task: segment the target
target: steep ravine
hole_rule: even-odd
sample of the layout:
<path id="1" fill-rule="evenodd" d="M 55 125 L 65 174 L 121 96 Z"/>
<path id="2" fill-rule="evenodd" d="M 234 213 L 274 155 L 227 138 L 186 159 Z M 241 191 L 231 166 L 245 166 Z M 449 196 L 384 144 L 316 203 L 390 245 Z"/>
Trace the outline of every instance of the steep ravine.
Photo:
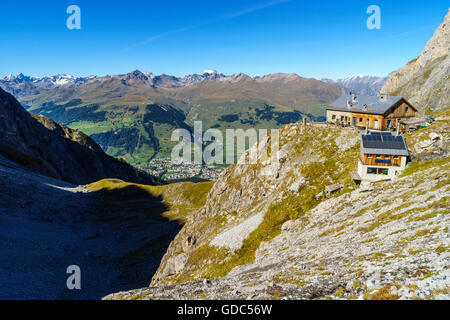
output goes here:
<path id="1" fill-rule="evenodd" d="M 169 210 L 161 197 L 133 189 L 125 189 L 119 194 L 114 194 L 114 200 L 108 197 L 108 193 L 90 192 L 85 188 L 76 186 L 31 172 L 25 168 L 0 156 L 0 299 L 98 299 L 113 291 L 130 289 L 145 286 L 156 270 L 169 244 L 180 229 L 180 224 L 164 216 L 164 212 Z M 78 265 L 81 269 L 81 290 L 67 290 L 66 281 L 69 276 L 66 272 L 67 266 Z"/>

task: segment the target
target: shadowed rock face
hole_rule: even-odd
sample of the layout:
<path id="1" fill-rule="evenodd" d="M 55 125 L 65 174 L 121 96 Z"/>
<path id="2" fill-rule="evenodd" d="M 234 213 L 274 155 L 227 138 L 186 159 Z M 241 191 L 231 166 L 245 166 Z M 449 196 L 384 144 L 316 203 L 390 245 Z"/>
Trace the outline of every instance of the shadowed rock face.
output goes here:
<path id="1" fill-rule="evenodd" d="M 88 192 L 84 187 L 79 187 L 29 171 L 17 164 L 0 156 L 0 299 L 97 299 L 115 291 L 147 286 L 170 242 L 180 229 L 179 223 L 167 220 L 160 214 L 168 209 L 160 197 L 139 193 L 131 186 L 118 195 L 113 193 L 108 196 L 99 192 Z M 81 290 L 67 290 L 66 281 L 69 276 L 66 271 L 70 265 L 78 265 L 81 270 Z M 124 199 L 120 196 L 134 194 L 136 199 Z"/>
<path id="2" fill-rule="evenodd" d="M 75 131 L 61 125 L 47 118 L 33 115 L 27 112 L 13 96 L 0 89 L 0 154 L 30 169 L 45 175 L 75 184 L 85 184 L 105 178 L 117 178 L 132 182 L 136 182 L 148 184 L 158 184 L 157 179 L 142 172 L 137 171 L 129 165 L 105 154 L 101 148 L 91 139 L 79 131 Z"/>

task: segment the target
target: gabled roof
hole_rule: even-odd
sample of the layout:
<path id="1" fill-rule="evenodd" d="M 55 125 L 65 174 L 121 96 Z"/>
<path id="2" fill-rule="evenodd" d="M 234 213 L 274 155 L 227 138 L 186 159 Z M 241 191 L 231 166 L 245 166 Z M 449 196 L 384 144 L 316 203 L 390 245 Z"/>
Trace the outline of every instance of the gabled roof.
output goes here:
<path id="1" fill-rule="evenodd" d="M 364 154 L 384 155 L 405 156 L 409 156 L 409 153 L 406 142 L 402 134 L 397 135 L 390 132 L 370 132 L 367 134 L 361 133 L 362 150 Z"/>
<path id="2" fill-rule="evenodd" d="M 352 101 L 352 97 L 348 95 L 344 95 L 339 98 L 326 108 L 328 110 L 343 111 L 358 113 L 378 114 L 382 115 L 386 113 L 387 111 L 403 102 L 407 103 L 413 110 L 417 111 L 407 100 L 400 96 L 389 96 L 383 99 L 378 96 L 357 96 L 357 102 L 353 103 L 351 107 L 347 106 L 347 101 Z"/>

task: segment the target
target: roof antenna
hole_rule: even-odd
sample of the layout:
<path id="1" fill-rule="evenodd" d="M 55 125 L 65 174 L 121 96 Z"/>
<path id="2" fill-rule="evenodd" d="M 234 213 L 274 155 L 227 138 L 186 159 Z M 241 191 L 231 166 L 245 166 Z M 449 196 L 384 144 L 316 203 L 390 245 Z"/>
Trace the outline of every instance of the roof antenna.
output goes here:
<path id="1" fill-rule="evenodd" d="M 379 95 L 380 100 L 387 100 L 389 95 L 388 92 L 381 91 L 380 90 Z"/>

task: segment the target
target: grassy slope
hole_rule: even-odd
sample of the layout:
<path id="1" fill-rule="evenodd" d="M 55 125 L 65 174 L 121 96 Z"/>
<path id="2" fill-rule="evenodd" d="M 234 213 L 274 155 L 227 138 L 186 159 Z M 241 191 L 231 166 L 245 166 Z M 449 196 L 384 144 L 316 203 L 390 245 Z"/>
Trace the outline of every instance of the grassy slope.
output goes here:
<path id="1" fill-rule="evenodd" d="M 450 164 L 448 157 L 419 168 L 412 173 L 406 173 L 404 178 L 395 182 L 377 184 L 372 193 L 345 195 L 308 213 L 312 216 L 309 223 L 301 219 L 294 221 L 289 230 L 283 231 L 282 236 L 265 245 L 263 251 L 259 253 L 256 262 L 234 271 L 232 276 L 215 281 L 212 286 L 204 286 L 202 280 L 177 286 L 160 286 L 116 294 L 115 299 L 148 299 L 169 298 L 173 294 L 182 299 L 244 299 L 250 296 L 293 299 L 343 299 L 396 300 L 405 295 L 389 289 L 408 289 L 412 299 L 432 299 L 441 294 L 449 294 L 449 287 L 445 280 L 446 265 L 445 258 L 449 251 L 447 237 L 448 229 L 449 185 L 448 172 Z M 379 279 L 378 269 L 382 275 L 389 274 L 393 276 L 377 284 L 371 281 Z M 236 283 L 239 287 L 236 293 Z"/>
<path id="2" fill-rule="evenodd" d="M 200 208 L 205 204 L 207 195 L 214 183 L 213 182 L 195 183 L 185 182 L 159 186 L 152 186 L 142 185 L 124 182 L 120 180 L 110 179 L 106 179 L 87 185 L 88 190 L 92 192 L 103 192 L 107 199 L 110 198 L 114 200 L 121 199 L 119 200 L 127 201 L 125 205 L 131 205 L 135 203 L 141 204 L 143 200 L 150 198 L 155 198 L 162 197 L 163 203 L 170 209 L 162 215 L 171 220 L 176 220 L 184 223 L 189 215 Z"/>
<path id="3" fill-rule="evenodd" d="M 245 240 L 242 248 L 233 253 L 227 250 L 208 246 L 213 237 L 228 227 L 227 221 L 239 213 L 233 211 L 226 216 L 218 215 L 198 217 L 195 227 L 197 234 L 206 234 L 207 238 L 200 242 L 198 246 L 189 254 L 187 271 L 172 277 L 165 278 L 162 283 L 180 283 L 196 279 L 205 278 L 215 279 L 226 275 L 236 266 L 250 263 L 254 260 L 256 251 L 263 241 L 269 241 L 279 234 L 283 223 L 289 220 L 304 217 L 308 211 L 316 206 L 321 200 L 314 197 L 331 183 L 342 182 L 346 187 L 334 196 L 353 190 L 355 186 L 350 176 L 350 172 L 355 170 L 358 156 L 359 144 L 343 152 L 337 152 L 338 148 L 335 142 L 340 133 L 339 129 L 328 129 L 316 127 L 310 127 L 303 134 L 282 138 L 282 145 L 296 141 L 296 146 L 288 158 L 292 163 L 301 164 L 291 170 L 298 170 L 307 181 L 306 185 L 302 187 L 298 194 L 290 194 L 281 201 L 271 203 L 265 215 L 263 223 Z M 250 166 L 245 172 L 238 176 L 233 176 L 234 167 L 230 168 L 230 173 L 225 176 L 230 189 L 238 189 L 242 187 L 239 182 L 244 175 L 258 176 L 261 169 L 261 162 Z M 302 160 L 312 155 L 327 160 L 323 162 L 319 161 L 302 164 Z M 213 203 L 213 210 L 220 211 L 221 203 Z M 271 181 L 266 181 L 267 185 L 271 185 Z M 254 206 L 259 205 L 257 199 Z M 287 190 L 279 190 L 280 193 Z"/>
<path id="4" fill-rule="evenodd" d="M 206 216 L 197 222 L 196 229 L 211 233 L 189 254 L 187 271 L 172 277 L 167 277 L 161 283 L 181 283 L 192 280 L 203 278 L 215 279 L 226 275 L 236 266 L 250 263 L 254 261 L 255 253 L 262 241 L 269 241 L 280 233 L 280 229 L 284 222 L 295 219 L 304 219 L 308 221 L 307 212 L 319 204 L 323 200 L 314 198 L 327 185 L 338 182 L 343 183 L 346 187 L 334 197 L 353 190 L 355 186 L 349 174 L 357 169 L 357 159 L 359 151 L 359 143 L 344 152 L 339 151 L 336 141 L 340 129 L 329 129 L 317 127 L 312 128 L 300 136 L 282 137 L 282 145 L 296 140 L 296 146 L 288 158 L 292 165 L 297 167 L 298 159 L 304 159 L 312 156 L 327 159 L 323 162 L 317 161 L 301 165 L 296 170 L 307 179 L 307 183 L 297 195 L 287 195 L 282 201 L 272 202 L 265 215 L 263 223 L 245 240 L 242 248 L 233 253 L 226 250 L 209 246 L 209 242 L 218 234 L 230 226 L 228 222 L 236 215 L 245 213 L 230 212 L 227 216 Z M 233 176 L 234 167 L 230 168 L 230 174 L 225 175 L 229 189 L 235 189 L 246 188 L 239 183 L 245 175 L 260 176 L 261 163 L 249 167 L 245 172 L 237 176 Z M 404 173 L 404 176 L 448 163 L 449 158 L 426 161 L 414 161 Z M 430 132 L 434 132 L 442 128 L 442 122 L 437 122 L 432 127 L 423 129 L 406 136 L 409 146 L 414 144 L 418 136 L 424 135 L 428 137 Z M 213 203 L 213 210 L 220 211 L 221 203 Z M 265 183 L 272 184 L 271 180 Z"/>

